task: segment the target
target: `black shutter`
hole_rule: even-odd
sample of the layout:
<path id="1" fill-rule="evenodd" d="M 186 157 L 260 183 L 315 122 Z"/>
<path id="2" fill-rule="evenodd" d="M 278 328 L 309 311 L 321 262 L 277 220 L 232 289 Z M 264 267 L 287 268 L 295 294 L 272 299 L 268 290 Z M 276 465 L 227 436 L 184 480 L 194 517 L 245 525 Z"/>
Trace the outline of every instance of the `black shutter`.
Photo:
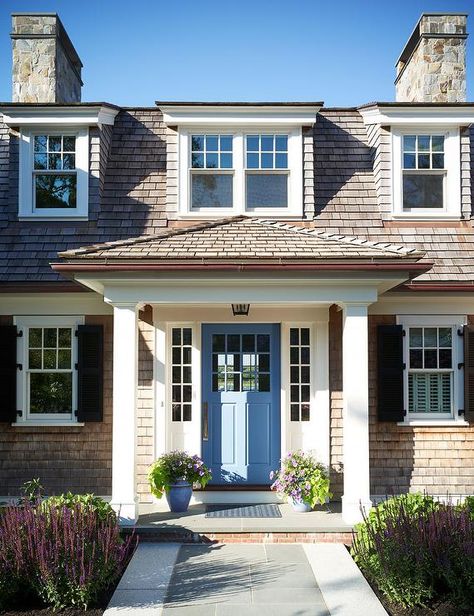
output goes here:
<path id="1" fill-rule="evenodd" d="M 401 325 L 379 325 L 377 329 L 377 411 L 379 421 L 394 422 L 404 421 L 403 373 L 404 368 L 403 359 L 403 329 Z"/>
<path id="2" fill-rule="evenodd" d="M 77 419 L 81 422 L 100 422 L 103 418 L 103 327 L 100 325 L 80 325 L 77 332 L 78 338 L 78 400 Z"/>
<path id="3" fill-rule="evenodd" d="M 465 420 L 474 423 L 474 326 L 470 325 L 466 325 L 463 327 L 464 349 L 464 404 Z"/>
<path id="4" fill-rule="evenodd" d="M 16 394 L 17 388 L 17 327 L 12 325 L 7 326 L 0 326 L 0 422 L 15 422 L 17 417 L 17 398 Z"/>

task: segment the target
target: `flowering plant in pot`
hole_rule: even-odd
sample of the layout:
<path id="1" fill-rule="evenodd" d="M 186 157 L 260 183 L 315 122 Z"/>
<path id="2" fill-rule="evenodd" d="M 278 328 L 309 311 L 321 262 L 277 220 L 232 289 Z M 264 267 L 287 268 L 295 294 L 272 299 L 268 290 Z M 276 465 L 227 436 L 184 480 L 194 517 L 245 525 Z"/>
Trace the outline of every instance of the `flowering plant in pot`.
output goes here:
<path id="1" fill-rule="evenodd" d="M 205 487 L 212 477 L 211 472 L 197 455 L 191 455 L 183 451 L 175 451 L 161 455 L 151 466 L 148 473 L 148 478 L 152 494 L 160 499 L 165 493 L 171 512 L 183 512 L 187 511 L 192 493 L 193 483 Z"/>
<path id="2" fill-rule="evenodd" d="M 329 475 L 326 467 L 311 455 L 299 450 L 287 455 L 281 462 L 281 469 L 270 472 L 270 479 L 274 481 L 270 488 L 275 491 L 282 497 L 286 497 L 296 511 L 304 512 L 310 511 L 318 504 L 325 504 L 331 497 Z"/>

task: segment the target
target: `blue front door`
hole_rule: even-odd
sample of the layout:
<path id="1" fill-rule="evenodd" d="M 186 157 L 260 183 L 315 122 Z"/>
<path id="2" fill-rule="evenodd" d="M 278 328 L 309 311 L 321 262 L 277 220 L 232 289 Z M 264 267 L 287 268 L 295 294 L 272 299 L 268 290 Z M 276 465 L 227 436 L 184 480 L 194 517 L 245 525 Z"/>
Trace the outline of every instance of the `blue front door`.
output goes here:
<path id="1" fill-rule="evenodd" d="M 279 466 L 280 456 L 280 328 L 278 324 L 205 324 L 202 329 L 202 354 L 203 360 L 202 387 L 203 413 L 202 432 L 204 461 L 212 469 L 213 477 L 212 484 L 238 484 L 261 485 L 270 483 L 269 472 Z"/>

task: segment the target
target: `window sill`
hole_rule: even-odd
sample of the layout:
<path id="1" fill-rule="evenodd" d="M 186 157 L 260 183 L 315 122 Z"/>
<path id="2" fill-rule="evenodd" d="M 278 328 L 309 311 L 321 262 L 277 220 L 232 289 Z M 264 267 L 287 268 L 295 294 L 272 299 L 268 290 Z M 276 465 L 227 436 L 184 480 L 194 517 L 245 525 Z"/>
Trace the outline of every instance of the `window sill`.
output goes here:
<path id="1" fill-rule="evenodd" d="M 26 215 L 18 215 L 18 221 L 28 221 L 30 222 L 35 220 L 39 222 L 46 221 L 88 221 L 88 215 L 84 215 L 52 216 Z"/>
<path id="2" fill-rule="evenodd" d="M 425 420 L 414 420 L 403 422 L 397 422 L 397 425 L 403 427 L 465 427 L 470 425 L 469 422 L 462 420 L 445 420 L 427 419 Z"/>
<path id="3" fill-rule="evenodd" d="M 298 221 L 305 220 L 302 212 L 298 213 L 291 213 L 275 212 L 275 210 L 267 212 L 256 212 L 252 211 L 238 212 L 227 210 L 220 212 L 213 211 L 211 212 L 203 212 L 195 213 L 191 212 L 187 213 L 180 213 L 177 219 L 196 220 L 210 220 L 223 217 L 244 215 L 250 218 L 269 219 L 276 219 L 278 220 L 283 219 L 293 221 Z"/>
<path id="4" fill-rule="evenodd" d="M 39 427 L 82 427 L 86 424 L 82 422 L 61 421 L 55 422 L 49 422 L 45 421 L 41 422 L 35 421 L 25 421 L 21 422 L 17 422 L 11 423 L 12 427 L 22 428 Z"/>
<path id="5" fill-rule="evenodd" d="M 398 221 L 405 221 L 407 220 L 416 222 L 417 221 L 435 221 L 439 220 L 446 221 L 459 221 L 463 218 L 459 215 L 454 215 L 445 213 L 421 214 L 401 213 L 391 214 L 391 220 Z"/>

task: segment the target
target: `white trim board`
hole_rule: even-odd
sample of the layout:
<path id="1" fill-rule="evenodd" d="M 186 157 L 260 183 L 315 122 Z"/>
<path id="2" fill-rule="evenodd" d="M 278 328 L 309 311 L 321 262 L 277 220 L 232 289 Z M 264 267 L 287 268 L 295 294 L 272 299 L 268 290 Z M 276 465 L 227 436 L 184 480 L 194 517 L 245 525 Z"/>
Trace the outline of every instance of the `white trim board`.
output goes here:
<path id="1" fill-rule="evenodd" d="M 59 315 L 113 315 L 113 308 L 108 304 L 103 301 L 103 297 L 95 293 L 77 293 L 39 293 L 29 294 L 25 293 L 13 294 L 7 293 L 0 295 L 0 315 L 42 315 L 46 316 Z"/>

